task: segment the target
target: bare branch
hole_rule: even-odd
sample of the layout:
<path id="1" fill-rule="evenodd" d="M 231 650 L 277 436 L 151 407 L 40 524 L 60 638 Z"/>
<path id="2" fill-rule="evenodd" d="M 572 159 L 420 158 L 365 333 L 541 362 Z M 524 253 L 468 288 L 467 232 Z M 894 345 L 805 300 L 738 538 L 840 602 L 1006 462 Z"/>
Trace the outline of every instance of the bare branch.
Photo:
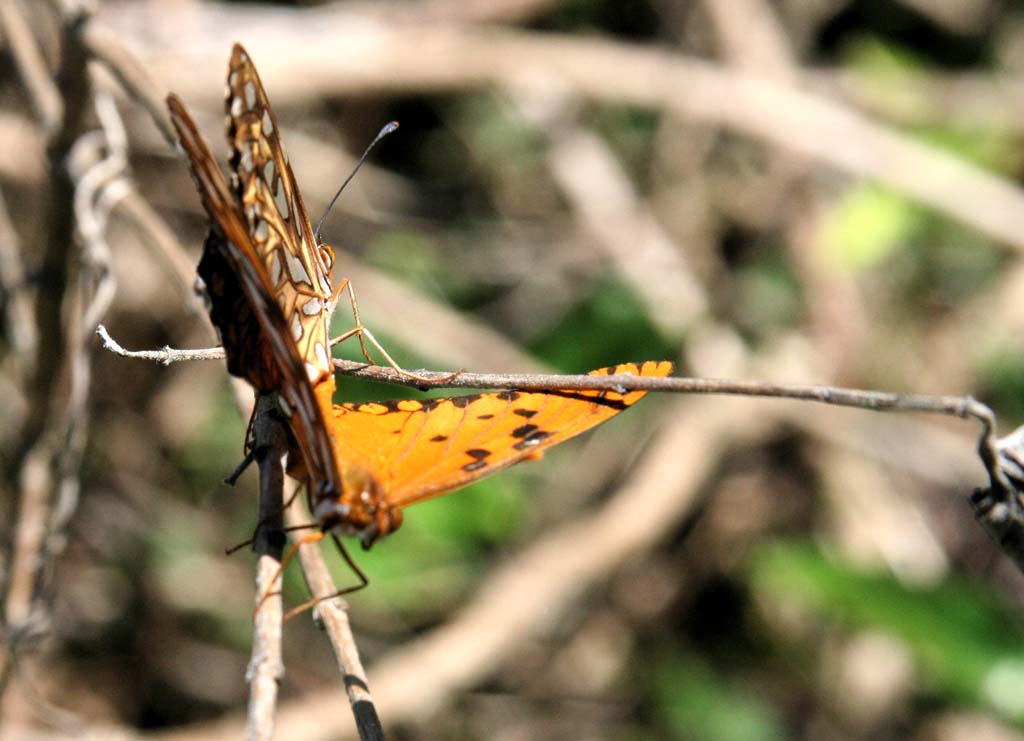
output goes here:
<path id="1" fill-rule="evenodd" d="M 175 362 L 202 360 L 222 359 L 226 356 L 222 347 L 205 348 L 189 350 L 175 349 L 166 346 L 159 350 L 128 351 L 112 338 L 104 325 L 99 323 L 95 331 L 103 340 L 104 348 L 120 356 L 154 361 L 165 365 L 169 365 Z"/>
<path id="2" fill-rule="evenodd" d="M 281 577 L 280 565 L 284 538 L 283 528 L 284 474 L 288 445 L 287 433 L 277 415 L 275 399 L 271 396 L 261 396 L 257 402 L 253 430 L 254 455 L 260 470 L 259 525 L 253 541 L 253 550 L 258 554 L 255 601 L 258 609 L 254 617 L 254 636 L 247 677 L 250 687 L 246 738 L 261 741 L 272 738 L 279 683 L 284 675 L 282 648 L 283 610 L 279 584 L 273 583 Z"/>
<path id="3" fill-rule="evenodd" d="M 341 673 L 360 739 L 367 741 L 383 738 L 382 726 L 378 716 L 347 615 L 348 603 L 340 597 L 322 600 L 314 608 L 314 616 L 327 632 Z M 322 552 L 317 544 L 307 543 L 300 546 L 299 555 L 304 576 L 314 598 L 336 594 L 338 590 L 323 559 Z M 298 514 L 296 506 L 288 509 L 288 523 L 293 526 L 304 524 L 304 518 Z"/>

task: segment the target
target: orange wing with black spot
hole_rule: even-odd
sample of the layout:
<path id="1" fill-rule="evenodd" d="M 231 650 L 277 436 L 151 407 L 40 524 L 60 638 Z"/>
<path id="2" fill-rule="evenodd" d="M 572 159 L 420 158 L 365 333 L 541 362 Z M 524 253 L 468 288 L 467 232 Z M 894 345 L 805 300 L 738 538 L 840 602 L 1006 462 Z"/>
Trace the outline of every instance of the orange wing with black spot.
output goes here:
<path id="1" fill-rule="evenodd" d="M 336 404 L 332 422 L 338 462 L 343 478 L 359 480 L 369 477 L 382 505 L 398 508 L 457 489 L 521 461 L 538 457 L 546 450 L 614 417 L 644 397 L 647 392 L 567 391 L 540 392 L 506 391 L 438 399 Z M 673 366 L 668 362 L 646 362 L 638 365 L 630 363 L 592 371 L 589 375 L 631 374 L 645 376 L 668 376 Z"/>

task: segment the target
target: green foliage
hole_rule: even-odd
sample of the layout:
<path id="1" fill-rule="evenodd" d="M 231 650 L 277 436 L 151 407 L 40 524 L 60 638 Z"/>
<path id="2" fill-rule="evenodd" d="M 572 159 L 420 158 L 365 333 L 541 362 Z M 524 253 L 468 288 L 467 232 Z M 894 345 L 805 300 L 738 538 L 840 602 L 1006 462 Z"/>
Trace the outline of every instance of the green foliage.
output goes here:
<path id="1" fill-rule="evenodd" d="M 873 185 L 863 185 L 850 190 L 830 212 L 822 225 L 821 244 L 836 248 L 832 255 L 839 266 L 855 273 L 874 266 L 888 258 L 907 244 L 913 234 L 923 225 L 923 214 L 921 209 L 907 199 L 886 188 Z"/>
<path id="2" fill-rule="evenodd" d="M 651 149 L 660 119 L 658 112 L 623 105 L 605 105 L 594 109 L 590 116 L 593 126 L 613 148 L 623 162 L 627 163 L 642 179 L 650 162 Z"/>
<path id="3" fill-rule="evenodd" d="M 986 356 L 981 359 L 979 373 L 983 390 L 980 397 L 1007 416 L 1006 422 L 1013 420 L 1018 423 L 1024 419 L 1024 360 L 1015 345 L 1010 345 L 991 350 Z"/>
<path id="4" fill-rule="evenodd" d="M 213 396 L 213 407 L 206 416 L 202 424 L 177 453 L 176 464 L 186 473 L 189 480 L 203 482 L 223 480 L 242 459 L 246 420 L 242 419 L 235 398 L 227 384 L 222 384 L 221 390 Z M 196 496 L 205 497 L 209 492 L 197 492 Z"/>
<path id="5" fill-rule="evenodd" d="M 348 541 L 352 553 L 370 578 L 373 588 L 359 595 L 360 604 L 371 607 L 394 608 L 414 612 L 435 610 L 446 595 L 451 597 L 468 587 L 482 556 L 487 550 L 518 539 L 528 520 L 529 507 L 526 490 L 529 474 L 511 470 L 468 487 L 456 493 L 417 504 L 398 531 L 368 552 L 360 551 L 353 541 Z M 331 566 L 340 583 L 346 583 L 352 579 L 341 559 L 335 559 Z"/>
<path id="6" fill-rule="evenodd" d="M 660 715 L 675 737 L 697 739 L 704 741 L 772 741 L 786 737 L 784 727 L 776 711 L 752 690 L 734 686 L 717 674 L 714 668 L 697 654 L 671 649 L 658 652 L 663 658 L 656 667 L 653 676 L 653 695 Z"/>
<path id="7" fill-rule="evenodd" d="M 1024 631 L 1006 608 L 998 604 L 989 592 L 951 579 L 933 587 L 914 587 L 901 583 L 889 574 L 870 573 L 831 557 L 807 543 L 781 541 L 758 548 L 749 558 L 750 587 L 767 598 L 794 603 L 822 619 L 847 630 L 876 629 L 895 636 L 906 645 L 932 690 L 966 704 L 986 706 L 1015 722 L 1024 722 L 1024 699 L 1019 693 L 1009 694 L 1005 690 L 1009 677 L 1024 681 Z"/>
<path id="8" fill-rule="evenodd" d="M 467 139 L 476 164 L 486 172 L 500 172 L 507 176 L 519 178 L 525 177 L 544 157 L 543 135 L 526 122 L 502 97 L 488 93 L 468 97 L 454 110 L 460 125 L 460 130 Z"/>
<path id="9" fill-rule="evenodd" d="M 566 314 L 557 326 L 530 341 L 529 349 L 562 372 L 578 373 L 619 362 L 672 357 L 676 354 L 670 344 L 663 340 L 645 314 L 642 306 L 630 290 L 617 281 L 609 279 L 597 282 L 588 295 Z"/>
<path id="10" fill-rule="evenodd" d="M 730 307 L 739 326 L 753 334 L 759 334 L 776 327 L 794 325 L 801 315 L 802 303 L 802 292 L 792 268 L 781 249 L 774 246 L 770 250 L 758 251 L 750 260 L 734 269 L 735 297 Z"/>

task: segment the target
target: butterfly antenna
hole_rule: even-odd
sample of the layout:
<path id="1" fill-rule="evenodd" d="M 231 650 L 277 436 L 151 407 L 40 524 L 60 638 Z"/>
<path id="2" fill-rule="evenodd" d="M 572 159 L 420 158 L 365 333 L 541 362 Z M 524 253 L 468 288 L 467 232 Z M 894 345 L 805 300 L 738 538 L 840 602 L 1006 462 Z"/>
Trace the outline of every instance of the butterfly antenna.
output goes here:
<path id="1" fill-rule="evenodd" d="M 319 245 L 320 241 L 320 234 L 322 225 L 333 206 L 345 188 L 353 178 L 367 158 L 370 153 L 377 144 L 386 136 L 396 131 L 399 127 L 398 121 L 391 121 L 382 128 L 366 149 L 358 161 L 350 175 L 346 179 L 331 200 L 317 224 L 314 234 L 316 240 Z"/>

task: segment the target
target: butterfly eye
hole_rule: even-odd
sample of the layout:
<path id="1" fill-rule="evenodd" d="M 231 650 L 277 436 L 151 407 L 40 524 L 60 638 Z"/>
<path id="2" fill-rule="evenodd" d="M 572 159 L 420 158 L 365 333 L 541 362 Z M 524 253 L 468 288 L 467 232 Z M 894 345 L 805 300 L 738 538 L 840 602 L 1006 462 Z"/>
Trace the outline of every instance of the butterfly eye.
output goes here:
<path id="1" fill-rule="evenodd" d="M 334 251 L 328 244 L 321 244 L 318 249 L 321 260 L 326 268 L 329 270 L 332 268 L 334 260 Z"/>

